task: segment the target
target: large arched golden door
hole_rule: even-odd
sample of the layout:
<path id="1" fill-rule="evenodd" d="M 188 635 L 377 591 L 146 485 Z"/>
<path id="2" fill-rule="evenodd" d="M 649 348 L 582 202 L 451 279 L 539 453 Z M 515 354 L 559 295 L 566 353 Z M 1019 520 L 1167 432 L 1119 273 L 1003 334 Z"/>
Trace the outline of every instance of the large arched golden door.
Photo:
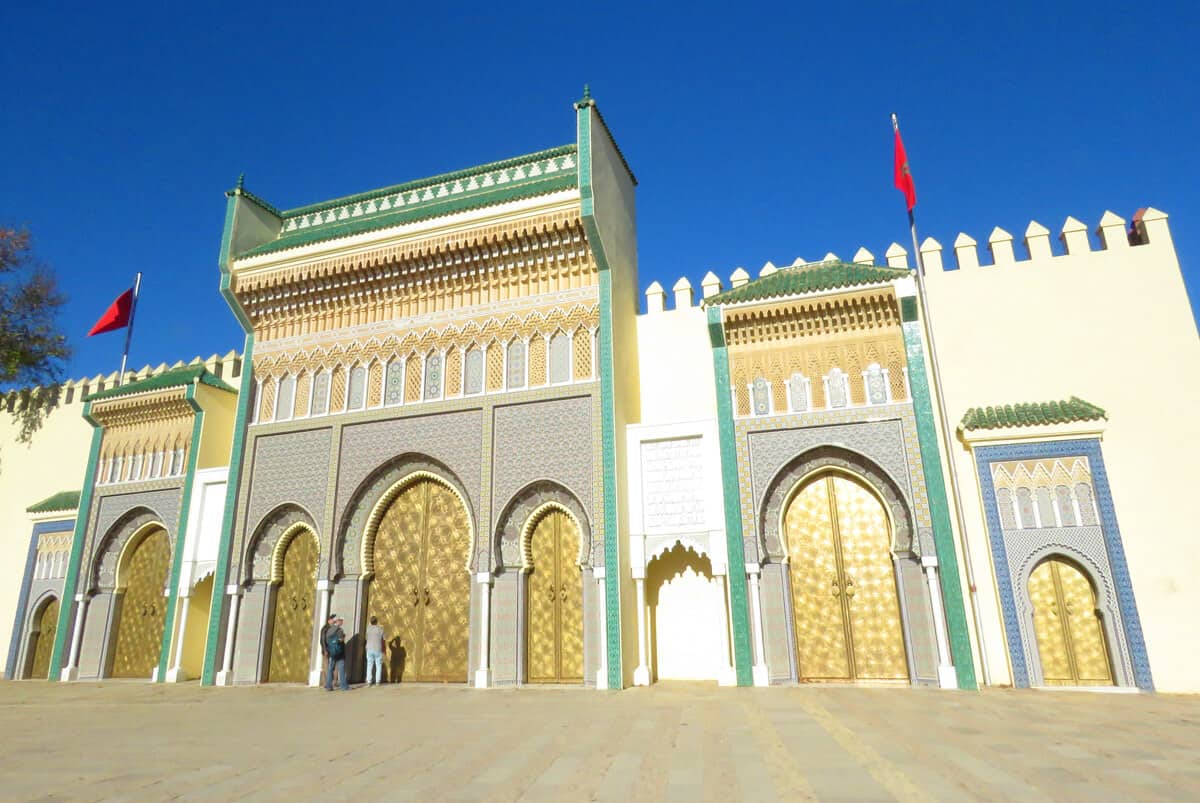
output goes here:
<path id="1" fill-rule="evenodd" d="M 1097 615 L 1095 594 L 1088 578 L 1074 565 L 1062 559 L 1049 559 L 1037 566 L 1031 574 L 1028 588 L 1033 610 L 1033 619 L 1044 683 L 1048 685 L 1112 685 L 1112 675 L 1102 625 Z"/>
<path id="2" fill-rule="evenodd" d="M 470 598 L 470 576 L 466 568 L 471 546 L 469 516 L 453 491 L 433 480 L 419 480 L 400 492 L 380 521 L 373 545 L 374 576 L 370 584 L 367 620 L 376 615 L 387 639 L 386 667 L 389 680 L 460 682 L 467 681 Z"/>
<path id="3" fill-rule="evenodd" d="M 839 473 L 826 473 L 807 481 L 788 506 L 784 519 L 789 557 L 799 677 L 803 680 L 906 680 L 908 675 L 895 578 L 890 552 L 891 538 L 888 518 L 880 500 L 861 480 Z"/>
<path id="4" fill-rule="evenodd" d="M 306 529 L 296 533 L 286 545 L 282 562 L 282 579 L 276 591 L 267 681 L 302 683 L 308 682 L 314 621 L 315 589 L 319 552 L 319 546 L 314 535 Z"/>
<path id="5" fill-rule="evenodd" d="M 568 515 L 558 510 L 551 510 L 538 521 L 531 536 L 530 548 L 533 566 L 528 576 L 527 621 L 527 678 L 530 683 L 581 683 L 583 679 L 583 642 L 582 575 L 578 562 L 580 539 L 578 528 Z"/>
<path id="6" fill-rule="evenodd" d="M 166 609 L 165 587 L 170 563 L 170 542 L 165 530 L 159 529 L 150 533 L 131 548 L 127 547 L 117 574 L 125 588 L 119 616 L 112 673 L 112 677 L 150 679 L 158 666 L 161 651 Z"/>
<path id="7" fill-rule="evenodd" d="M 45 603 L 37 618 L 36 630 L 32 635 L 30 646 L 33 654 L 32 661 L 28 675 L 29 678 L 43 680 L 48 678 L 50 669 L 50 660 L 57 629 L 57 622 L 60 610 L 58 598 L 53 598 Z"/>

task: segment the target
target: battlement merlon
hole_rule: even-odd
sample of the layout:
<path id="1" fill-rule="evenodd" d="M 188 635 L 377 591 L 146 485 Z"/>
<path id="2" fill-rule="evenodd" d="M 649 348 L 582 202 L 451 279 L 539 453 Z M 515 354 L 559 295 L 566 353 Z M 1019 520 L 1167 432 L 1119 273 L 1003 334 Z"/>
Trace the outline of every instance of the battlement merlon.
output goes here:
<path id="1" fill-rule="evenodd" d="M 1074 217 L 1067 217 L 1060 230 L 1061 253 L 1055 254 L 1048 229 L 1036 221 L 1030 222 L 1023 235 L 1024 256 L 1018 260 L 1013 243 L 1013 235 L 998 226 L 986 238 L 991 261 L 981 263 L 976 240 L 965 233 L 959 233 L 952 245 L 954 264 L 949 267 L 944 260 L 944 248 L 938 240 L 928 236 L 920 245 L 921 256 L 927 275 L 970 273 L 995 267 L 1018 266 L 1026 267 L 1037 263 L 1078 265 L 1083 258 L 1111 259 L 1114 254 L 1142 253 L 1139 249 L 1167 249 L 1166 259 L 1157 259 L 1156 264 L 1171 265 L 1177 273 L 1179 268 L 1165 212 L 1147 206 L 1136 213 L 1131 226 L 1121 217 L 1110 211 L 1104 213 L 1094 231 L 1100 247 L 1093 249 L 1086 225 Z M 645 290 L 647 314 L 667 311 L 667 293 L 657 280 Z M 908 250 L 894 241 L 883 254 L 886 267 L 912 269 Z M 710 270 L 701 282 L 703 300 L 707 300 L 724 289 L 721 279 Z M 751 273 L 742 267 L 736 267 L 729 276 L 730 288 L 742 287 L 751 281 Z M 853 254 L 852 264 L 870 266 L 878 264 L 871 251 L 862 246 Z M 787 268 L 840 261 L 836 254 L 830 252 L 816 264 L 797 257 Z M 693 306 L 690 294 L 675 292 L 675 310 Z M 759 279 L 781 270 L 768 260 L 758 272 Z M 679 291 L 681 283 L 687 283 L 688 290 L 693 286 L 685 276 L 677 281 L 674 290 Z"/>

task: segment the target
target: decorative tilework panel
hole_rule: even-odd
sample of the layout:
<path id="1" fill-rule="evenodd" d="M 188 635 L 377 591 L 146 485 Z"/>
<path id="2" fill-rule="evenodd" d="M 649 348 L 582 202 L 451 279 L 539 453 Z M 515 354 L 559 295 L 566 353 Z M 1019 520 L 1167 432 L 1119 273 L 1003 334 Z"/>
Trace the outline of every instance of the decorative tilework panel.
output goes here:
<path id="1" fill-rule="evenodd" d="M 524 487 L 538 480 L 550 480 L 564 486 L 579 502 L 590 519 L 594 517 L 592 452 L 586 446 L 591 443 L 592 421 L 590 396 L 575 397 L 495 407 L 494 417 L 494 471 L 492 509 L 499 511 Z"/>
<path id="2" fill-rule="evenodd" d="M 300 506 L 317 522 L 323 521 L 331 443 L 331 429 L 326 428 L 265 435 L 254 439 L 251 449 L 253 455 L 249 480 L 250 488 L 242 542 L 244 548 L 246 534 L 256 532 L 265 517 L 281 504 L 288 503 Z"/>
<path id="3" fill-rule="evenodd" d="M 427 456 L 447 467 L 461 482 L 471 508 L 469 515 L 476 520 L 480 506 L 481 488 L 482 412 L 477 409 L 427 415 L 422 415 L 349 425 L 343 427 L 338 476 L 334 532 L 340 532 L 349 502 L 357 489 L 376 471 L 396 458 L 406 454 Z"/>
<path id="4" fill-rule="evenodd" d="M 1141 689 L 1153 690 L 1153 682 L 1099 441 L 1094 439 L 979 447 L 975 452 L 992 553 L 1015 686 L 1027 686 L 1041 682 L 1026 588 L 1031 571 L 1041 559 L 1056 554 L 1068 556 L 1086 569 L 1096 585 L 1117 682 L 1132 682 Z M 1089 526 L 1008 530 L 1002 526 L 991 464 L 1004 461 L 1050 459 L 1085 455 L 1091 469 L 1096 502 L 1100 515 L 1100 526 Z"/>

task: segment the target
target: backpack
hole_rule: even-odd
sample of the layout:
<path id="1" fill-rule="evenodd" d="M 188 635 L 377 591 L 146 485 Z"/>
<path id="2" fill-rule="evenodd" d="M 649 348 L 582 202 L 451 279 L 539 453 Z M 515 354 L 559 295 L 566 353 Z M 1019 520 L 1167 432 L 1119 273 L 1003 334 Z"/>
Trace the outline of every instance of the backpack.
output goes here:
<path id="1" fill-rule="evenodd" d="M 340 628 L 331 628 L 325 636 L 325 644 L 328 655 L 335 659 L 343 657 L 344 653 L 344 637 Z"/>

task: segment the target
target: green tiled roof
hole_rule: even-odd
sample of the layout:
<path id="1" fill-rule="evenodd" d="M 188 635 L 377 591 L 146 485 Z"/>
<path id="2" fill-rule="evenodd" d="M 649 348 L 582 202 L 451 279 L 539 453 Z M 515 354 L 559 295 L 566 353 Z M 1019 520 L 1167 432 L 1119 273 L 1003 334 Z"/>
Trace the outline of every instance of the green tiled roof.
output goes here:
<path id="1" fill-rule="evenodd" d="M 314 243 L 511 201 L 539 196 L 578 186 L 578 172 L 575 157 L 577 146 L 570 144 L 543 151 L 280 212 L 240 187 L 232 192 L 240 193 L 282 218 L 282 230 L 278 238 L 239 254 L 239 258 L 275 252 Z"/>
<path id="2" fill-rule="evenodd" d="M 1069 400 L 1034 403 L 1023 403 L 995 406 L 969 408 L 959 425 L 966 430 L 1008 428 L 1055 424 L 1103 419 L 1107 417 L 1103 409 L 1073 395 Z"/>
<path id="3" fill-rule="evenodd" d="M 81 491 L 61 491 L 27 508 L 26 511 L 30 513 L 41 513 L 74 510 L 78 509 Z"/>
<path id="4" fill-rule="evenodd" d="M 197 382 L 234 393 L 235 389 L 211 373 L 201 364 L 166 371 L 160 374 L 127 384 L 90 394 L 84 401 L 92 401 L 189 385 Z"/>
<path id="5" fill-rule="evenodd" d="M 779 269 L 775 272 L 713 296 L 705 300 L 706 305 L 728 304 L 784 297 L 838 288 L 885 283 L 911 274 L 907 269 L 829 261 Z"/>

